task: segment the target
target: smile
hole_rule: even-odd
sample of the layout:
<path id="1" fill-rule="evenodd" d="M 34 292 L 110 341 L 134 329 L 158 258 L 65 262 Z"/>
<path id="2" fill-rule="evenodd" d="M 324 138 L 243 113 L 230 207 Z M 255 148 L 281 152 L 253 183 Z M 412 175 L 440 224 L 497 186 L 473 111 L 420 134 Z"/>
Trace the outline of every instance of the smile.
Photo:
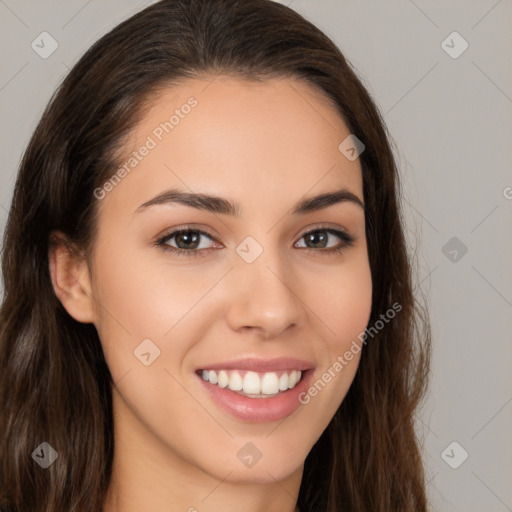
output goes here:
<path id="1" fill-rule="evenodd" d="M 295 387 L 301 379 L 303 373 L 299 370 L 264 372 L 266 373 L 234 369 L 210 370 L 203 369 L 198 372 L 204 381 L 208 382 L 221 388 L 227 388 L 241 395 L 256 399 L 261 398 L 270 398 Z"/>

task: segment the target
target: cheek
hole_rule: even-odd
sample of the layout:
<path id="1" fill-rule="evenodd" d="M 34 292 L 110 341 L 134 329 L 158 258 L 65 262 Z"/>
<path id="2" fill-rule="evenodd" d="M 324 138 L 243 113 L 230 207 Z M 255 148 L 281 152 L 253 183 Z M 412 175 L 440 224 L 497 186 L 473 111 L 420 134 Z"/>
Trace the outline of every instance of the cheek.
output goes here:
<path id="1" fill-rule="evenodd" d="M 120 254 L 106 246 L 97 256 L 93 281 L 93 292 L 95 300 L 97 319 L 96 326 L 114 381 L 131 368 L 140 366 L 136 358 L 139 351 L 150 352 L 150 361 L 158 354 L 155 364 L 171 367 L 177 365 L 199 334 L 206 309 L 211 316 L 215 305 L 202 300 L 226 270 L 214 265 L 204 266 L 201 271 L 196 267 L 177 264 L 168 264 L 160 258 L 153 261 L 135 250 Z M 166 349 L 172 339 L 172 359 Z"/>
<path id="2" fill-rule="evenodd" d="M 370 318 L 372 303 L 372 280 L 368 260 L 362 257 L 351 261 L 350 265 L 340 267 L 321 276 L 317 276 L 316 283 L 319 287 L 309 294 L 308 301 L 315 306 L 316 320 L 324 333 L 323 342 L 317 345 L 316 358 L 320 363 L 315 372 L 314 378 L 306 394 L 301 401 L 306 407 L 304 412 L 315 409 L 319 414 L 307 416 L 315 423 L 318 433 L 324 429 L 340 405 L 349 389 L 356 374 L 363 349 L 361 339 Z"/>
<path id="3" fill-rule="evenodd" d="M 371 313 L 372 301 L 372 279 L 368 260 L 364 256 L 364 251 L 360 251 L 362 256 L 353 259 L 345 265 L 343 263 L 316 276 L 315 287 L 310 287 L 308 298 L 317 316 L 318 321 L 324 324 L 326 334 L 324 339 L 333 355 L 333 351 L 339 352 L 346 349 L 357 336 L 365 330 Z"/>

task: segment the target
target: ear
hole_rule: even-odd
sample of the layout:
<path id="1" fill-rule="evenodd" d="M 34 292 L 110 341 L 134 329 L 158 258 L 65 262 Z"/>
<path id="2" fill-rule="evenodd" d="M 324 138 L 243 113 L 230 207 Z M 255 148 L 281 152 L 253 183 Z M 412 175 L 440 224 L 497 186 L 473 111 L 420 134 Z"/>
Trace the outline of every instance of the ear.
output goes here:
<path id="1" fill-rule="evenodd" d="M 89 267 L 86 260 L 67 239 L 61 232 L 52 232 L 49 241 L 49 264 L 52 283 L 55 293 L 69 314 L 76 320 L 83 323 L 93 323 L 95 318 L 94 309 L 94 301 L 91 290 L 91 279 Z"/>

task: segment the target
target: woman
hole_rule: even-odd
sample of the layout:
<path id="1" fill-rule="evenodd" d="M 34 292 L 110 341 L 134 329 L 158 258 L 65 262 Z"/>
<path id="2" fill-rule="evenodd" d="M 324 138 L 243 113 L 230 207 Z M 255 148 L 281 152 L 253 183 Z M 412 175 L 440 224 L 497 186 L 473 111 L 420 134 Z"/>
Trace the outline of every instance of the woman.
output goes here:
<path id="1" fill-rule="evenodd" d="M 430 337 L 427 316 L 412 296 L 411 273 L 399 210 L 398 175 L 382 119 L 364 87 L 338 49 L 323 33 L 288 7 L 265 0 L 162 0 L 123 22 L 91 47 L 68 75 L 47 108 L 29 144 L 20 167 L 4 239 L 3 270 L 5 294 L 0 315 L 1 511 L 242 510 L 251 511 L 419 511 L 427 509 L 421 455 L 414 429 L 414 412 L 426 388 Z"/>

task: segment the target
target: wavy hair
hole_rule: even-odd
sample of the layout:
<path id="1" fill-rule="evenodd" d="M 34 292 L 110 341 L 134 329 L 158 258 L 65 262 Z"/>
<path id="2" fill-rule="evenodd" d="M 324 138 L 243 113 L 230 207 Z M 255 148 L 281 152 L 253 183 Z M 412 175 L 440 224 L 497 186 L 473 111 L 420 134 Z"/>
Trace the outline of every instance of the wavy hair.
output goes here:
<path id="1" fill-rule="evenodd" d="M 142 117 L 154 93 L 187 79 L 226 74 L 250 80 L 290 77 L 302 79 L 327 97 L 349 128 L 367 147 L 361 155 L 367 243 L 373 285 L 372 308 L 369 325 L 373 325 L 397 302 L 403 309 L 365 345 L 355 378 L 339 409 L 307 457 L 297 504 L 302 512 L 420 512 L 428 510 L 420 443 L 414 429 L 415 413 L 427 389 L 430 359 L 430 328 L 427 311 L 412 293 L 412 266 L 404 234 L 399 176 L 385 123 L 360 78 L 335 44 L 319 29 L 290 8 L 269 0 L 161 0 L 127 19 L 97 41 L 76 64 L 55 92 L 34 132 L 20 164 L 3 241 L 2 260 L 4 295 L 0 313 L 0 506 L 1 512 L 96 512 L 102 509 L 111 476 L 114 445 L 111 394 L 112 380 L 95 326 L 78 322 L 67 313 L 53 291 L 48 254 L 54 229 L 63 232 L 71 243 L 87 253 L 94 244 L 97 206 L 93 191 L 111 177 L 120 163 L 115 156 Z M 43 472 L 31 458 L 32 451 L 44 440 L 58 451 L 58 460 Z"/>

